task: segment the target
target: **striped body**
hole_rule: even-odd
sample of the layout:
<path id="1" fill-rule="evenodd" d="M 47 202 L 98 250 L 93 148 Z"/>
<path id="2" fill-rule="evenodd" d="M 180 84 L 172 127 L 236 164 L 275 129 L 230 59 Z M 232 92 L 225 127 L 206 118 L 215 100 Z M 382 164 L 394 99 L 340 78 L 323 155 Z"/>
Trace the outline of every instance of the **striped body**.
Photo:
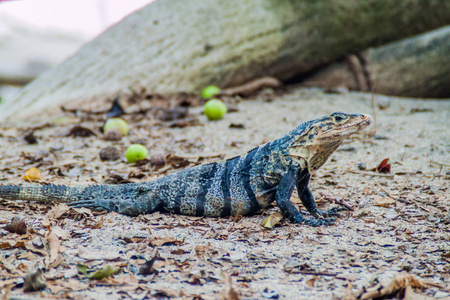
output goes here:
<path id="1" fill-rule="evenodd" d="M 153 196 L 158 199 L 168 199 L 162 202 L 162 207 L 170 213 L 201 216 L 218 217 L 252 214 L 267 206 L 274 201 L 278 182 L 267 175 L 276 173 L 276 178 L 282 178 L 284 167 L 276 170 L 263 170 L 268 165 L 263 162 L 271 158 L 270 143 L 258 147 L 241 156 L 236 157 L 223 161 L 197 166 L 162 178 L 154 181 Z"/>

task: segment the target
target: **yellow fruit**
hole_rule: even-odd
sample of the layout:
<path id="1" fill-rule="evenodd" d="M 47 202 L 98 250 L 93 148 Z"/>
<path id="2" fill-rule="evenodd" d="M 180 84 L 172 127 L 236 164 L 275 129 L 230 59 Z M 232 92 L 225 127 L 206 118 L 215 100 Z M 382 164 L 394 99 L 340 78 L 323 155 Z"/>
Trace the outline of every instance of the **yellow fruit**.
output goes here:
<path id="1" fill-rule="evenodd" d="M 204 112 L 206 116 L 209 120 L 218 120 L 222 118 L 227 112 L 227 108 L 226 106 L 221 100 L 217 99 L 212 99 L 205 103 L 204 108 Z"/>
<path id="2" fill-rule="evenodd" d="M 146 158 L 148 154 L 148 150 L 143 145 L 137 144 L 131 144 L 126 151 L 125 157 L 129 163 L 134 163 L 138 161 L 142 160 Z"/>
<path id="3" fill-rule="evenodd" d="M 216 86 L 212 85 L 205 87 L 202 91 L 202 98 L 207 99 L 209 99 L 218 94 L 221 92 L 220 88 Z"/>
<path id="4" fill-rule="evenodd" d="M 120 118 L 110 118 L 112 119 L 108 119 L 105 124 L 103 130 L 105 134 L 108 130 L 115 128 L 119 128 L 122 133 L 124 137 L 125 136 L 128 134 L 129 130 L 128 125 L 126 121 Z"/>

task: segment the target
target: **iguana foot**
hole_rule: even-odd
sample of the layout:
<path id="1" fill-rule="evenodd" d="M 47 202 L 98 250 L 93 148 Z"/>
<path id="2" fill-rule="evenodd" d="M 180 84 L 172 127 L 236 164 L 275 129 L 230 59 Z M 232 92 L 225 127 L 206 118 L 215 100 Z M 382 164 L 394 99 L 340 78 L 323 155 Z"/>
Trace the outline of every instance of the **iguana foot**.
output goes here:
<path id="1" fill-rule="evenodd" d="M 335 224 L 336 218 L 324 218 L 322 219 L 305 219 L 304 222 L 307 225 L 315 227 L 320 226 L 330 226 Z"/>
<path id="2" fill-rule="evenodd" d="M 330 216 L 334 217 L 338 217 L 342 216 L 338 213 L 341 211 L 345 211 L 349 210 L 348 208 L 344 207 L 334 207 L 327 211 L 319 210 L 318 209 L 313 213 L 312 214 L 315 218 L 319 219 L 325 217 L 330 217 Z"/>

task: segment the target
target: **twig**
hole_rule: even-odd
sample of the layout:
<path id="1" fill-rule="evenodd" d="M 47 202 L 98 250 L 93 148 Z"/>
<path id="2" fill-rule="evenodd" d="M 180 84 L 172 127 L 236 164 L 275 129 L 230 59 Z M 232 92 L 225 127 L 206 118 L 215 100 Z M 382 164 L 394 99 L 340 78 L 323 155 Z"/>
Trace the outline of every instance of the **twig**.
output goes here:
<path id="1" fill-rule="evenodd" d="M 371 133 L 373 132 L 373 136 L 374 135 L 376 134 L 377 128 L 376 111 L 374 99 L 374 96 L 375 84 L 373 84 L 372 89 L 372 101 L 371 101 L 373 113 L 374 127 L 373 131 L 372 130 Z"/>
<path id="2" fill-rule="evenodd" d="M 323 276 L 336 276 L 339 274 L 335 273 L 324 272 L 316 271 L 312 271 L 298 270 L 294 270 L 289 273 L 296 274 L 312 275 Z"/>
<path id="3" fill-rule="evenodd" d="M 235 94 L 245 95 L 250 94 L 257 91 L 258 90 L 263 87 L 270 87 L 275 88 L 280 86 L 283 84 L 276 78 L 266 76 L 268 77 L 257 78 L 259 79 L 254 80 L 242 85 L 222 90 L 221 93 L 223 95 L 237 95 Z"/>
<path id="4" fill-rule="evenodd" d="M 430 164 L 435 164 L 442 167 L 442 166 L 449 167 L 450 167 L 450 164 L 446 164 L 433 161 L 430 160 Z"/>
<path id="5" fill-rule="evenodd" d="M 329 195 L 324 193 L 325 192 L 319 191 L 319 194 L 326 199 L 342 206 L 343 206 L 352 211 L 354 211 L 354 208 L 348 203 L 344 200 L 338 197 Z"/>
<path id="6" fill-rule="evenodd" d="M 382 187 L 379 185 L 377 186 L 389 197 L 395 200 L 397 199 L 391 195 L 391 194 Z"/>
<path id="7" fill-rule="evenodd" d="M 394 174 L 387 174 L 379 173 L 364 171 L 350 170 L 346 170 L 345 172 L 357 174 L 373 176 L 390 177 L 390 178 L 394 177 Z"/>

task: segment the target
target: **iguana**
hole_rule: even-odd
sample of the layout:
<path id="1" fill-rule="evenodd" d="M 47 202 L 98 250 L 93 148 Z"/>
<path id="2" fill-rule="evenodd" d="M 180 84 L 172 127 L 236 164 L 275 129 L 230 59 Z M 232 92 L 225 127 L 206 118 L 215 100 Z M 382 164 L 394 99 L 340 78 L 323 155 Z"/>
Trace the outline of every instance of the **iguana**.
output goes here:
<path id="1" fill-rule="evenodd" d="M 131 216 L 151 213 L 157 210 L 178 214 L 213 217 L 221 217 L 253 214 L 266 207 L 274 201 L 285 217 L 294 223 L 303 223 L 311 226 L 330 225 L 336 220 L 330 216 L 339 216 L 338 212 L 343 208 L 322 211 L 318 209 L 308 185 L 312 173 L 324 164 L 329 157 L 347 137 L 367 127 L 371 122 L 371 117 L 366 114 L 336 112 L 330 115 L 303 123 L 283 137 L 257 147 L 242 155 L 222 161 L 205 164 L 186 169 L 149 182 L 118 185 L 91 185 L 81 186 L 49 185 L 0 185 L 0 198 L 12 200 L 26 200 L 47 203 L 58 202 L 66 202 L 73 207 L 82 207 L 112 211 Z M 303 204 L 315 219 L 304 218 L 300 212 L 290 200 L 295 186 Z"/>

